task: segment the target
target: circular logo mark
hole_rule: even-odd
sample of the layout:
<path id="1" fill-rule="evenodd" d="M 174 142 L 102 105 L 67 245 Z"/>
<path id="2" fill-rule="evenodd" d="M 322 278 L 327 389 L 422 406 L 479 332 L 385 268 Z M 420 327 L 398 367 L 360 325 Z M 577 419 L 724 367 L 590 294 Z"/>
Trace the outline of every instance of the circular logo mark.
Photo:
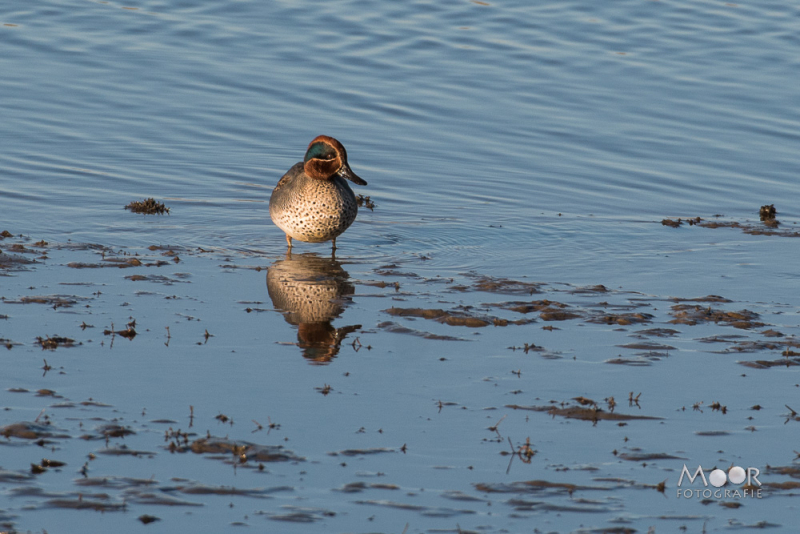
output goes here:
<path id="1" fill-rule="evenodd" d="M 718 488 L 722 486 L 726 483 L 727 479 L 726 473 L 720 469 L 715 469 L 710 473 L 709 477 L 709 481 L 711 485 Z"/>
<path id="2" fill-rule="evenodd" d="M 740 484 L 744 482 L 746 477 L 745 471 L 742 467 L 734 466 L 729 470 L 728 474 L 728 478 L 732 484 Z"/>

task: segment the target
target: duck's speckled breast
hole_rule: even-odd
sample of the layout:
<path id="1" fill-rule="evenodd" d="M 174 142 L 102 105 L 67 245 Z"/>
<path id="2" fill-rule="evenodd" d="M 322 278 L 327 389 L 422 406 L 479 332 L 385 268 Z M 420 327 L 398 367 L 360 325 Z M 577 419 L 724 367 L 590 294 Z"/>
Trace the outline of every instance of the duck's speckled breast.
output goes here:
<path id="1" fill-rule="evenodd" d="M 292 238 L 307 242 L 323 242 L 335 238 L 345 231 L 355 220 L 358 209 L 354 193 L 344 179 L 337 175 L 328 180 L 311 179 L 303 170 L 303 162 L 298 162 L 279 181 L 270 198 L 270 215 L 274 223 Z"/>

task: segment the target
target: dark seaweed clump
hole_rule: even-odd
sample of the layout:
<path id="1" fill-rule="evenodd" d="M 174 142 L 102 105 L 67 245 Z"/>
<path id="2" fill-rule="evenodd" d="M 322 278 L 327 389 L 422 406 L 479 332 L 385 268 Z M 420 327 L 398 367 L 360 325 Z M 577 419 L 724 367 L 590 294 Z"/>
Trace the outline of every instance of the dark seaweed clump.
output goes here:
<path id="1" fill-rule="evenodd" d="M 142 201 L 133 201 L 124 208 L 130 210 L 134 213 L 149 214 L 157 214 L 161 215 L 165 213 L 169 215 L 170 209 L 161 202 L 155 201 L 155 198 L 149 198 Z"/>
<path id="2" fill-rule="evenodd" d="M 760 208 L 759 214 L 762 221 L 770 220 L 771 219 L 775 219 L 777 211 L 773 204 L 769 205 L 765 205 Z"/>
<path id="3" fill-rule="evenodd" d="M 371 200 L 369 196 L 364 196 L 360 194 L 356 196 L 357 205 L 360 207 L 365 207 L 373 211 L 375 207 L 375 203 Z"/>

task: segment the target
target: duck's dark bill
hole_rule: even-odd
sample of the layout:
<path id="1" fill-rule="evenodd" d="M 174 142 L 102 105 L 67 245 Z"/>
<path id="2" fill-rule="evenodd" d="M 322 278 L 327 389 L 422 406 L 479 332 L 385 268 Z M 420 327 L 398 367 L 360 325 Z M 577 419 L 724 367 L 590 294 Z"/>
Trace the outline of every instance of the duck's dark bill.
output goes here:
<path id="1" fill-rule="evenodd" d="M 358 185 L 366 186 L 367 182 L 358 176 L 350 169 L 348 165 L 343 165 L 339 172 L 341 176 L 349 180 Z"/>

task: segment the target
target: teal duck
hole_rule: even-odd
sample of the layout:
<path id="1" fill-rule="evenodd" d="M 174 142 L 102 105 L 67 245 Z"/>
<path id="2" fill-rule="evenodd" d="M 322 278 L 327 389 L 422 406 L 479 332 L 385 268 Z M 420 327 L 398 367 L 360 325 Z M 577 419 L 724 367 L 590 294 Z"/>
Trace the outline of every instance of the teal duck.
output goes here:
<path id="1" fill-rule="evenodd" d="M 332 240 L 332 249 L 336 250 L 336 240 L 356 219 L 358 208 L 355 196 L 345 179 L 360 185 L 367 185 L 366 181 L 357 176 L 349 167 L 346 150 L 340 142 L 331 137 L 320 135 L 309 144 L 303 162 L 298 162 L 281 178 L 271 194 L 269 208 L 272 221 L 285 232 L 288 248 L 292 248 L 292 239 L 315 243 Z"/>

